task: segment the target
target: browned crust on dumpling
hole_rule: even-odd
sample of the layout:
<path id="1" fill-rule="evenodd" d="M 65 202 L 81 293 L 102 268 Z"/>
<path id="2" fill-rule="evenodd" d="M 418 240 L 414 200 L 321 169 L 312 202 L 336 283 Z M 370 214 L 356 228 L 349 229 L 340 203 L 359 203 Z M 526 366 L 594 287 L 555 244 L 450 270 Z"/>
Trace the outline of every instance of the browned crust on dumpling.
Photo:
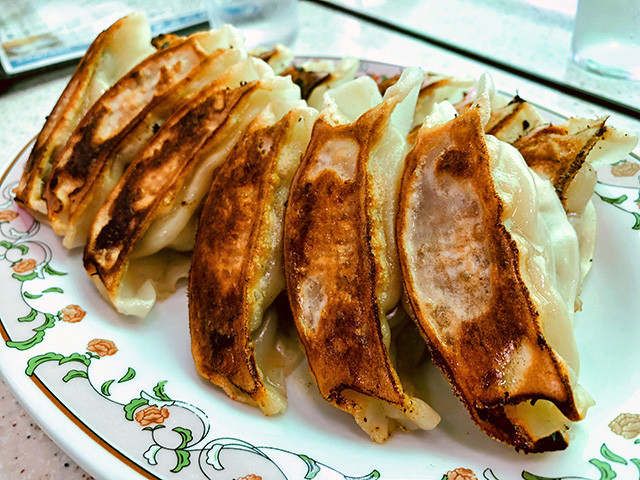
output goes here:
<path id="1" fill-rule="evenodd" d="M 518 96 L 515 96 L 509 103 L 501 108 L 492 110 L 490 119 L 485 128 L 485 133 L 496 136 L 499 139 L 512 144 L 524 135 L 528 133 L 539 126 L 540 119 L 535 110 L 535 107 Z"/>
<path id="2" fill-rule="evenodd" d="M 550 180 L 563 203 L 566 205 L 566 193 L 569 186 L 583 165 L 589 153 L 595 145 L 605 134 L 607 130 L 605 118 L 592 121 L 581 131 L 570 135 L 567 125 L 545 125 L 535 129 L 522 137 L 513 144 L 520 152 L 528 165 L 543 178 Z"/>
<path id="3" fill-rule="evenodd" d="M 256 88 L 257 83 L 253 82 L 236 89 L 219 88 L 214 82 L 191 101 L 182 106 L 171 116 L 144 150 L 129 167 L 98 213 L 90 231 L 84 254 L 84 266 L 90 275 L 98 274 L 110 296 L 115 296 L 125 272 L 132 249 L 144 233 L 157 213 L 164 208 L 170 208 L 174 199 L 192 171 L 198 158 L 198 151 L 205 143 L 213 132 L 226 122 L 231 111 L 242 99 Z"/>
<path id="4" fill-rule="evenodd" d="M 42 193 L 48 180 L 51 168 L 73 129 L 79 120 L 78 113 L 83 106 L 81 100 L 93 75 L 105 48 L 127 20 L 126 17 L 117 21 L 110 27 L 99 34 L 89 47 L 76 68 L 68 84 L 52 110 L 36 140 L 28 159 L 16 193 L 16 200 L 35 213 L 45 214 L 46 211 L 36 211 L 36 203 L 40 201 Z"/>
<path id="5" fill-rule="evenodd" d="M 200 218 L 189 282 L 189 312 L 192 352 L 197 370 L 203 376 L 224 389 L 231 398 L 246 402 L 250 399 L 263 408 L 269 402 L 267 390 L 256 365 L 250 327 L 251 318 L 256 300 L 254 296 L 256 285 L 260 278 L 261 265 L 257 264 L 264 256 L 265 245 L 260 233 L 265 211 L 277 182 L 276 168 L 280 152 L 291 128 L 298 117 L 292 111 L 273 126 L 254 131 L 245 136 L 232 152 L 228 160 L 219 170 L 213 182 Z"/>
<path id="6" fill-rule="evenodd" d="M 280 76 L 285 76 L 289 75 L 294 83 L 300 87 L 302 99 L 308 99 L 312 92 L 315 88 L 332 80 L 332 75 L 327 72 L 318 72 L 308 71 L 299 66 L 291 66 L 282 72 Z"/>
<path id="7" fill-rule="evenodd" d="M 121 140 L 141 121 L 156 102 L 161 101 L 163 93 L 187 75 L 190 70 L 206 58 L 206 54 L 194 38 L 177 41 L 170 46 L 157 52 L 144 60 L 120 79 L 100 97 L 83 118 L 70 137 L 53 169 L 43 197 L 47 202 L 49 220 L 59 233 L 63 233 L 69 216 L 73 216 L 77 209 L 83 210 L 83 206 L 89 200 L 88 196 L 101 176 L 110 169 L 115 159 L 112 153 Z M 106 120 L 114 121 L 110 116 L 115 105 L 123 125 L 105 125 Z M 68 198 L 60 197 L 60 189 L 69 191 Z M 150 99 L 138 92 L 154 92 Z M 144 103 L 139 104 L 139 97 L 145 98 Z M 104 139 L 105 131 L 112 135 Z M 182 59 L 176 62 L 176 58 Z M 127 110 L 133 113 L 127 114 Z"/>
<path id="8" fill-rule="evenodd" d="M 287 289 L 293 314 L 313 374 L 323 397 L 331 403 L 357 417 L 360 409 L 345 393 L 352 390 L 401 407 L 406 399 L 382 339 L 379 307 L 376 295 L 377 266 L 373 251 L 365 165 L 371 148 L 377 142 L 385 116 L 370 110 L 354 124 L 333 126 L 322 117 L 316 121 L 309 146 L 294 179 L 285 216 L 284 252 Z M 327 142 L 343 141 L 357 143 L 353 167 L 356 173 L 352 178 L 344 178 L 329 166 L 332 160 L 325 150 Z M 319 305 L 314 304 L 318 296 L 323 296 Z M 308 317 L 309 310 L 313 311 L 314 321 Z"/>
<path id="9" fill-rule="evenodd" d="M 519 272 L 519 259 L 517 246 L 502 223 L 502 205 L 493 183 L 489 156 L 484 139 L 482 125 L 475 107 L 442 126 L 420 131 L 415 148 L 408 154 L 402 182 L 396 228 L 400 262 L 406 294 L 415 320 L 431 351 L 434 362 L 443 370 L 476 423 L 490 436 L 527 452 L 561 449 L 567 446 L 562 431 L 541 439 L 532 438 L 527 429 L 511 420 L 505 411 L 505 406 L 543 399 L 552 401 L 568 419 L 573 421 L 581 419 L 575 403 L 566 366 L 560 362 L 543 335 L 537 313 Z M 476 278 L 467 278 L 468 270 L 462 271 L 457 279 L 447 276 L 446 270 L 458 267 L 454 256 L 437 250 L 429 253 L 437 256 L 440 271 L 421 271 L 421 255 L 430 247 L 420 246 L 418 255 L 409 256 L 408 251 L 419 247 L 408 245 L 410 229 L 415 228 L 416 217 L 430 214 L 428 196 L 437 197 L 443 185 L 463 193 L 469 201 L 462 212 L 459 205 L 451 211 L 439 211 L 438 215 L 449 218 L 445 225 L 425 225 L 436 235 L 445 237 L 457 248 L 468 244 L 483 245 L 478 257 L 466 260 L 482 263 L 485 254 L 489 261 L 471 273 Z M 476 295 L 478 286 L 486 287 L 487 299 L 482 311 L 473 313 L 462 319 L 446 304 L 435 303 L 419 294 L 420 286 L 415 283 L 418 276 L 438 278 L 440 289 L 468 297 Z M 530 347 L 532 368 L 528 369 L 526 378 L 518 378 L 518 385 L 507 385 L 505 367 L 522 344 Z M 449 205 L 449 199 L 442 198 L 436 208 L 443 210 Z M 410 205 L 420 204 L 421 211 L 414 211 Z"/>

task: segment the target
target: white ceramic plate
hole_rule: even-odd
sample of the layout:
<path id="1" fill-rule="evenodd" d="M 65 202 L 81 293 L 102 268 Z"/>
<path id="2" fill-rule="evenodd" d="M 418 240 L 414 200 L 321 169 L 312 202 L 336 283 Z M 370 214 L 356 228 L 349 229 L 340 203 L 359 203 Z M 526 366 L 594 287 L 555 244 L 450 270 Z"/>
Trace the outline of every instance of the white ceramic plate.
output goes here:
<path id="1" fill-rule="evenodd" d="M 49 227 L 37 223 L 14 203 L 12 194 L 28 154 L 28 147 L 15 158 L 5 157 L 0 173 L 0 287 L 3 293 L 0 308 L 0 368 L 6 381 L 36 420 L 77 462 L 96 477 L 114 479 L 207 479 L 267 480 L 413 478 L 440 480 L 499 479 L 612 479 L 638 479 L 640 472 L 640 333 L 640 227 L 638 157 L 631 157 L 601 171 L 596 206 L 599 219 L 598 242 L 595 263 L 583 291 L 584 308 L 577 316 L 577 335 L 582 361 L 581 381 L 598 403 L 576 429 L 570 447 L 564 451 L 526 456 L 485 436 L 472 422 L 438 370 L 428 366 L 429 400 L 444 420 L 435 431 L 393 435 L 385 445 L 374 445 L 349 416 L 325 403 L 317 394 L 304 364 L 289 377 L 289 407 L 285 414 L 267 419 L 256 409 L 229 400 L 222 391 L 200 378 L 192 365 L 185 286 L 143 320 L 118 316 L 100 296 L 82 268 L 81 251 L 66 251 Z M 368 72 L 391 76 L 398 68 L 365 62 Z"/>

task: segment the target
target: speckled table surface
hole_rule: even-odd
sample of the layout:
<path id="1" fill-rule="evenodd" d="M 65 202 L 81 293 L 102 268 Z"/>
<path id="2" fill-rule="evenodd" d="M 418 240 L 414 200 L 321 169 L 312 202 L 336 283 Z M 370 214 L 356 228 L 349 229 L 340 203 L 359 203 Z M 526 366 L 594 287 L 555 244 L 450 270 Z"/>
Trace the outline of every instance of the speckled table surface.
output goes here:
<path id="1" fill-rule="evenodd" d="M 611 114 L 611 124 L 640 133 L 640 123 L 635 119 L 613 112 L 495 69 L 375 25 L 312 3 L 300 2 L 301 29 L 293 48 L 299 55 L 320 55 L 351 56 L 406 65 L 417 65 L 426 69 L 451 73 L 478 75 L 486 70 L 492 71 L 497 87 L 507 91 L 517 92 L 525 98 L 534 99 L 540 104 L 552 106 L 557 110 L 587 116 Z M 55 445 L 18 403 L 6 384 L 0 381 L 0 479 L 85 479 L 91 477 Z M 0 130 L 0 146 L 3 160 L 7 159 L 29 141 L 39 129 L 68 80 L 70 73 L 69 68 L 16 82 L 0 95 L 0 116 L 3 120 Z M 524 38 L 544 34 L 531 23 L 529 30 L 514 38 L 505 38 L 504 42 L 519 42 Z M 638 104 L 638 84 L 617 84 L 615 88 L 626 88 L 636 96 L 625 97 Z M 602 82 L 598 88 L 614 88 L 604 80 L 593 77 L 592 82 Z M 539 62 L 544 62 L 552 52 L 539 51 Z M 459 35 L 470 35 L 467 26 L 458 30 Z M 496 4 L 490 1 L 477 3 Z M 439 3 L 425 1 L 416 3 Z M 378 0 L 377 5 L 385 3 Z"/>

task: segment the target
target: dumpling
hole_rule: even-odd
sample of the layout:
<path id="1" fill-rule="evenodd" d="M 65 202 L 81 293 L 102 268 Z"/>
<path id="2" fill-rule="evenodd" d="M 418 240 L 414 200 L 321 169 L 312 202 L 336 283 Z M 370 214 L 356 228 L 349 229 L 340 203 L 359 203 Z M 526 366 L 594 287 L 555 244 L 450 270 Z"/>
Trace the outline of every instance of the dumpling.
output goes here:
<path id="1" fill-rule="evenodd" d="M 164 296 L 174 291 L 176 279 L 187 276 L 194 242 L 198 213 L 216 171 L 240 138 L 244 130 L 271 100 L 279 98 L 299 99 L 299 89 L 287 78 L 271 76 L 251 81 L 251 76 L 257 77 L 256 71 L 241 71 L 232 67 L 229 72 L 207 86 L 174 112 L 125 172 L 99 211 L 90 229 L 84 256 L 85 268 L 120 313 L 145 317 L 158 296 Z M 268 67 L 260 60 L 251 59 Z"/>
<path id="2" fill-rule="evenodd" d="M 51 168 L 74 129 L 93 103 L 112 85 L 131 68 L 154 51 L 151 41 L 150 29 L 145 14 L 137 11 L 117 21 L 95 39 L 80 62 L 68 84 L 45 123 L 35 142 L 16 192 L 16 198 L 24 207 L 41 216 L 46 216 L 47 208 L 46 203 L 42 198 L 42 194 L 48 180 Z"/>
<path id="3" fill-rule="evenodd" d="M 289 75 L 296 84 L 300 86 L 301 90 L 302 98 L 307 100 L 308 105 L 319 110 L 320 110 L 323 104 L 323 96 L 329 90 L 354 79 L 360 64 L 358 59 L 347 57 L 340 60 L 337 64 L 331 60 L 307 61 L 297 65 L 288 68 L 280 74 L 284 76 Z"/>
<path id="4" fill-rule="evenodd" d="M 546 122 L 533 105 L 518 96 L 516 96 L 504 105 L 499 105 L 494 99 L 491 111 L 491 116 L 485 127 L 485 133 L 492 135 L 505 142 L 512 144 L 522 137 Z"/>
<path id="5" fill-rule="evenodd" d="M 452 103 L 460 102 L 476 84 L 476 79 L 472 77 L 454 77 L 432 72 L 425 72 L 423 80 L 416 103 L 413 121 L 411 128 L 412 133 L 417 128 L 422 125 L 425 119 L 431 112 L 436 104 L 446 100 Z M 400 77 L 399 75 L 391 78 L 385 79 L 379 83 L 379 90 L 383 95 L 389 87 L 397 82 Z"/>
<path id="6" fill-rule="evenodd" d="M 282 242 L 285 205 L 293 175 L 307 146 L 317 111 L 308 107 L 303 100 L 275 100 L 257 117 L 216 174 L 200 217 L 189 281 L 189 313 L 193 355 L 198 373 L 224 389 L 231 398 L 257 406 L 268 416 L 286 409 L 285 374 L 293 362 L 288 361 L 289 350 L 277 334 L 279 316 L 266 313 L 267 309 L 285 288 Z"/>
<path id="7" fill-rule="evenodd" d="M 353 415 L 357 423 L 374 441 L 383 442 L 395 427 L 433 429 L 440 418 L 425 402 L 406 393 L 390 358 L 390 328 L 386 314 L 394 309 L 400 298 L 401 285 L 394 239 L 394 211 L 406 147 L 406 136 L 410 127 L 422 74 L 418 69 L 407 69 L 396 85 L 388 90 L 382 102 L 375 82 L 370 77 L 361 77 L 332 90 L 325 95 L 325 107 L 315 124 L 309 146 L 293 181 L 285 215 L 284 249 L 287 290 L 293 315 L 311 370 L 323 398 L 338 408 Z"/>
<path id="8" fill-rule="evenodd" d="M 63 245 L 70 248 L 84 245 L 91 220 L 125 169 L 186 93 L 192 93 L 220 75 L 229 67 L 240 60 L 244 47 L 237 31 L 229 26 L 215 31 L 200 32 L 173 42 L 137 65 L 100 97 L 80 122 L 63 149 L 52 169 L 49 181 L 43 195 L 47 203 L 48 218 L 54 230 L 63 237 Z M 218 49 L 232 49 L 226 55 Z"/>
<path id="9" fill-rule="evenodd" d="M 257 57 L 267 63 L 273 70 L 276 75 L 282 74 L 286 69 L 290 67 L 294 59 L 293 51 L 288 47 L 282 44 L 278 44 L 269 49 L 261 46 L 255 47 L 250 51 L 250 55 Z"/>
<path id="10" fill-rule="evenodd" d="M 571 423 L 582 419 L 592 400 L 578 383 L 579 359 L 573 332 L 573 321 L 580 277 L 577 237 L 551 184 L 530 170 L 515 148 L 483 132 L 490 117 L 489 107 L 491 87 L 489 79 L 483 76 L 476 103 L 458 117 L 452 106 L 440 105 L 434 118 L 428 118 L 418 134 L 417 143 L 406 159 L 397 217 L 397 240 L 407 305 L 430 349 L 434 363 L 442 369 L 477 424 L 489 435 L 526 452 L 565 449 Z"/>
<path id="11" fill-rule="evenodd" d="M 592 198 L 597 182 L 597 169 L 604 165 L 613 163 L 627 156 L 637 143 L 638 139 L 636 135 L 610 127 L 605 124 L 606 118 L 596 120 L 581 118 L 570 118 L 566 123 L 557 125 L 542 124 L 518 138 L 513 144 L 523 156 L 527 164 L 542 178 L 550 182 L 561 200 L 571 223 L 577 231 L 579 238 L 582 278 L 586 276 L 592 266 L 595 247 L 596 221 L 595 208 L 592 202 Z"/>

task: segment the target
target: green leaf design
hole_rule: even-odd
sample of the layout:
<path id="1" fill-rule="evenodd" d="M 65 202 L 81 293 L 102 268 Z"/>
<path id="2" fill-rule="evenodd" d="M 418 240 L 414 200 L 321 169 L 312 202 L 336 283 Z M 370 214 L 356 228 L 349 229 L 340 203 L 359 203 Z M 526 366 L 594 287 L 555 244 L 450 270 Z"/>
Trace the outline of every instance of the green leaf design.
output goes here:
<path id="1" fill-rule="evenodd" d="M 640 473 L 640 459 L 636 458 L 631 458 L 629 461 L 637 467 Z"/>
<path id="2" fill-rule="evenodd" d="M 27 340 L 19 341 L 14 341 L 10 340 L 6 342 L 6 345 L 11 348 L 15 348 L 22 351 L 26 350 L 31 348 L 42 341 L 45 334 L 45 330 L 54 326 L 55 324 L 55 317 L 50 314 L 45 314 L 45 323 L 42 325 L 33 329 L 35 335 Z"/>
<path id="3" fill-rule="evenodd" d="M 29 314 L 26 315 L 17 319 L 18 322 L 29 322 L 33 321 L 36 317 L 37 316 L 37 312 L 36 310 L 32 308 Z"/>
<path id="4" fill-rule="evenodd" d="M 344 476 L 346 480 L 376 480 L 380 478 L 380 474 L 377 470 L 373 470 L 372 472 L 367 475 L 359 477 L 356 477 Z"/>
<path id="5" fill-rule="evenodd" d="M 64 293 L 64 291 L 62 288 L 58 287 L 50 287 L 46 289 L 41 293 Z"/>
<path id="6" fill-rule="evenodd" d="M 48 263 L 43 266 L 44 271 L 50 275 L 63 276 L 67 275 L 67 273 L 57 271 L 52 268 L 49 263 Z"/>
<path id="7" fill-rule="evenodd" d="M 140 407 L 148 404 L 148 400 L 140 397 L 131 400 L 128 404 L 126 404 L 123 408 L 125 412 L 125 418 L 128 420 L 133 421 L 135 412 Z"/>
<path id="8" fill-rule="evenodd" d="M 59 362 L 60 366 L 70 362 L 79 362 L 83 364 L 88 367 L 91 363 L 91 358 L 85 355 L 77 353 L 73 353 L 68 356 L 63 357 Z"/>
<path id="9" fill-rule="evenodd" d="M 603 443 L 600 449 L 600 452 L 603 457 L 608 460 L 612 462 L 618 463 L 626 465 L 628 463 L 625 459 L 618 455 L 614 453 Z"/>
<path id="10" fill-rule="evenodd" d="M 110 396 L 110 388 L 111 384 L 116 380 L 111 379 L 103 383 L 100 388 L 101 392 L 104 396 Z"/>
<path id="11" fill-rule="evenodd" d="M 640 230 L 640 214 L 636 212 L 631 212 L 635 219 L 635 223 L 632 229 L 636 230 Z"/>
<path id="12" fill-rule="evenodd" d="M 180 449 L 176 449 L 175 451 L 177 458 L 177 463 L 175 467 L 170 472 L 176 473 L 180 472 L 183 468 L 190 465 L 190 453 L 188 450 Z"/>
<path id="13" fill-rule="evenodd" d="M 165 379 L 164 381 L 160 381 L 153 389 L 153 391 L 158 399 L 160 400 L 167 401 L 172 401 L 172 399 L 167 395 L 166 394 L 164 390 L 164 387 L 167 382 Z"/>
<path id="14" fill-rule="evenodd" d="M 188 429 L 181 427 L 174 427 L 176 428 L 171 429 L 181 435 L 182 439 L 181 443 L 177 448 L 178 450 L 186 448 L 188 445 L 193 439 L 192 431 Z"/>
<path id="15" fill-rule="evenodd" d="M 63 355 L 51 352 L 44 354 L 35 356 L 29 359 L 27 363 L 27 367 L 25 371 L 26 375 L 31 376 L 34 372 L 37 367 L 44 363 L 51 361 L 58 361 L 63 358 Z"/>
<path id="16" fill-rule="evenodd" d="M 304 479 L 309 480 L 315 478 L 320 471 L 320 467 L 318 465 L 316 461 L 305 455 L 302 454 L 297 456 L 306 464 L 307 468 L 307 472 L 304 477 Z"/>
<path id="17" fill-rule="evenodd" d="M 124 376 L 119 379 L 117 383 L 122 383 L 130 380 L 134 378 L 136 374 L 135 370 L 133 368 L 129 367 L 128 367 L 128 369 Z"/>
<path id="18" fill-rule="evenodd" d="M 627 195 L 623 194 L 623 195 L 614 198 L 612 197 L 606 197 L 602 195 L 599 195 L 601 199 L 602 200 L 607 203 L 612 204 L 618 205 L 622 203 L 628 199 Z"/>
<path id="19" fill-rule="evenodd" d="M 5 248 L 8 249 L 12 248 L 12 244 L 9 242 L 5 240 L 1 240 L 3 241 L 0 241 L 0 246 Z"/>
<path id="20" fill-rule="evenodd" d="M 32 299 L 37 299 L 42 297 L 44 295 L 40 294 L 32 294 L 28 292 L 25 291 L 23 294 L 25 298 Z"/>
<path id="21" fill-rule="evenodd" d="M 601 476 L 599 480 L 611 480 L 617 476 L 617 475 L 613 470 L 609 463 L 594 458 L 588 461 L 599 470 Z"/>
<path id="22" fill-rule="evenodd" d="M 158 424 L 158 425 L 144 427 L 142 430 L 147 431 L 155 431 L 156 429 L 167 428 L 165 427 L 167 426 Z"/>
<path id="23" fill-rule="evenodd" d="M 31 273 L 27 274 L 23 274 L 13 273 L 12 276 L 15 279 L 21 282 L 23 282 L 35 279 L 37 276 L 37 272 L 33 271 Z"/>
<path id="24" fill-rule="evenodd" d="M 523 471 L 522 474 L 522 478 L 525 480 L 561 480 L 560 478 L 556 477 L 545 477 L 533 474 L 529 472 Z"/>
<path id="25" fill-rule="evenodd" d="M 29 247 L 23 244 L 13 244 L 12 246 L 13 248 L 17 248 L 23 255 L 27 254 L 29 250 Z"/>
<path id="26" fill-rule="evenodd" d="M 88 375 L 86 371 L 72 369 L 68 372 L 67 373 L 62 379 L 65 383 L 70 381 L 71 379 L 76 378 L 88 378 Z"/>
<path id="27" fill-rule="evenodd" d="M 634 442 L 634 444 L 640 444 L 640 439 L 636 439 Z"/>

